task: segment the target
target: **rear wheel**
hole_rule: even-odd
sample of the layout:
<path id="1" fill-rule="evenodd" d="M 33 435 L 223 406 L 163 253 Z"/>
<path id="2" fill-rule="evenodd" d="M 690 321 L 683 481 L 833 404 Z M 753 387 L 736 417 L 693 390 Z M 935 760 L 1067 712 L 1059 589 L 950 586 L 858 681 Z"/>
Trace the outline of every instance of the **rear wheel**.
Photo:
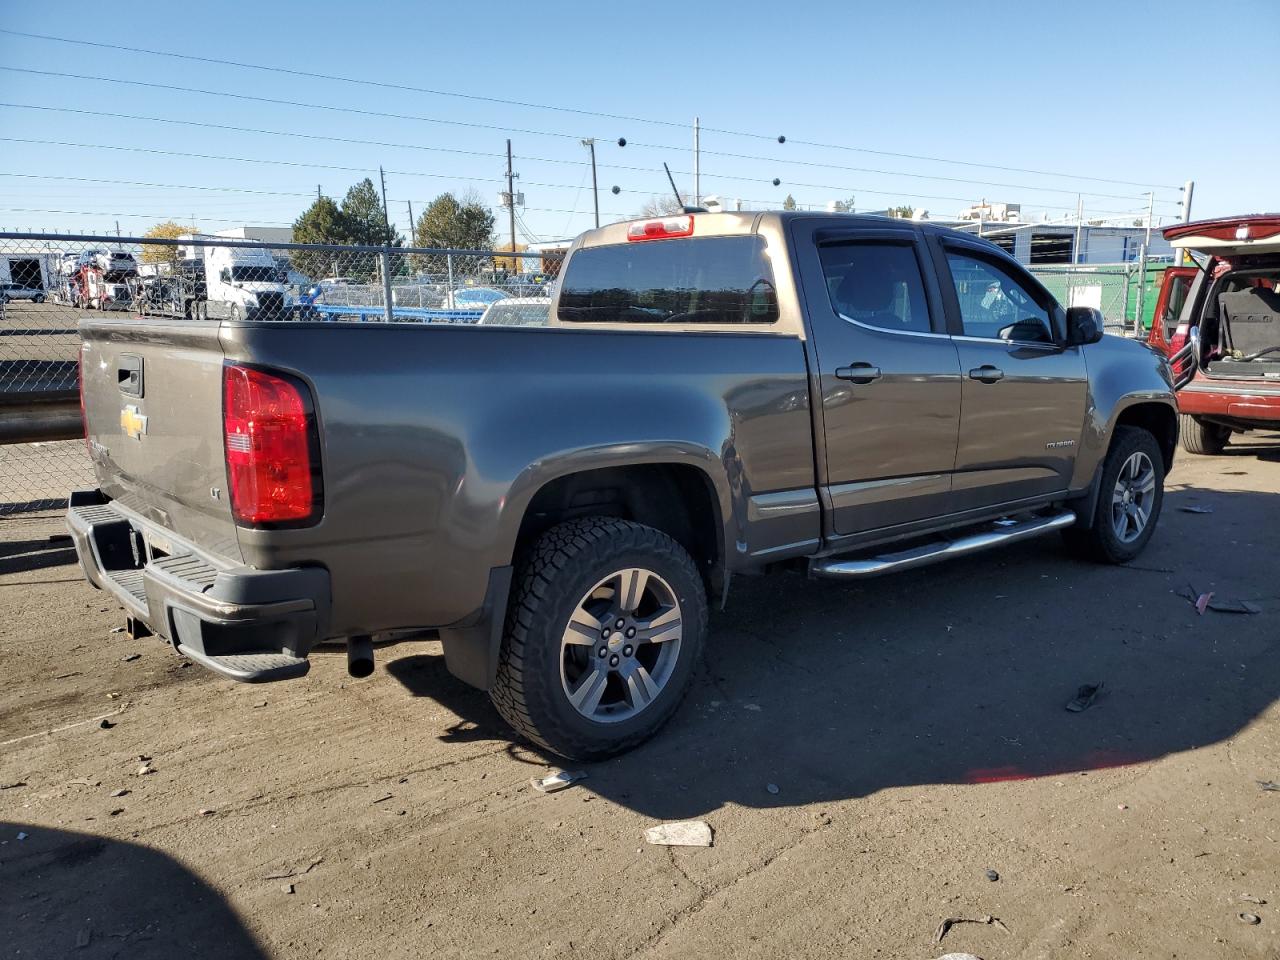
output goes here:
<path id="1" fill-rule="evenodd" d="M 1092 525 L 1088 527 L 1073 527 L 1063 531 L 1064 539 L 1073 552 L 1100 562 L 1119 564 L 1132 560 L 1143 550 L 1153 534 L 1162 507 L 1164 474 L 1164 461 L 1158 444 L 1152 434 L 1140 427 L 1118 426 L 1103 466 L 1097 503 Z"/>
<path id="2" fill-rule="evenodd" d="M 38 295 L 33 298 L 33 303 L 39 304 L 43 303 L 45 299 L 43 295 Z"/>
<path id="3" fill-rule="evenodd" d="M 707 607 L 702 581 L 689 554 L 672 538 L 652 528 L 615 518 L 593 517 L 565 522 L 542 535 L 520 568 L 491 697 L 500 714 L 524 737 L 570 759 L 596 759 L 625 751 L 651 737 L 673 715 L 689 686 L 705 630 Z"/>
<path id="4" fill-rule="evenodd" d="M 1191 415 L 1184 414 L 1180 415 L 1180 430 L 1182 446 L 1187 452 L 1200 455 L 1217 455 L 1221 453 L 1229 441 L 1231 430 L 1223 426 L 1203 421 Z"/>

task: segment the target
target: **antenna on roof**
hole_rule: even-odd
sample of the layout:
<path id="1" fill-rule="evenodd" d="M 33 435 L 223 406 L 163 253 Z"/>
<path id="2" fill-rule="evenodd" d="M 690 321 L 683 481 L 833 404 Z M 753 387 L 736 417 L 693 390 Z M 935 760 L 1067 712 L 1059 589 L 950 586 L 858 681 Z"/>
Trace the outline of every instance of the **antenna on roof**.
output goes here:
<path id="1" fill-rule="evenodd" d="M 709 212 L 707 208 L 700 206 L 694 206 L 686 205 L 683 200 L 675 183 L 668 166 L 664 161 L 663 166 L 667 176 L 678 205 L 680 206 L 682 213 L 688 214 L 695 213 L 704 213 Z"/>

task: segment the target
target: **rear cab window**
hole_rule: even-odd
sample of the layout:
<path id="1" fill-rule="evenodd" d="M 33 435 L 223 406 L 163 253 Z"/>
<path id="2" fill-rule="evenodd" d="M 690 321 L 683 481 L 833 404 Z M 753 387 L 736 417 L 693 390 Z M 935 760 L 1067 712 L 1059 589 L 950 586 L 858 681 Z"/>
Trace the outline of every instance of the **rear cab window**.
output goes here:
<path id="1" fill-rule="evenodd" d="M 757 234 L 654 240 L 580 248 L 570 258 L 561 281 L 557 318 L 564 323 L 704 324 L 713 325 L 766 325 L 776 323 L 780 314 L 772 269 L 765 251 L 765 239 Z"/>

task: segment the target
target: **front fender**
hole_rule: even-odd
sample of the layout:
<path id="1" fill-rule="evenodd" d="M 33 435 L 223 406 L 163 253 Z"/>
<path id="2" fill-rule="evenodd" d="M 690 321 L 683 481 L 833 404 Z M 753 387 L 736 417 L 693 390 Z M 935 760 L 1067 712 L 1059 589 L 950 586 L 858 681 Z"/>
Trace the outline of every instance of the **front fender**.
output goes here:
<path id="1" fill-rule="evenodd" d="M 1090 488 L 1109 447 L 1117 425 L 1125 411 L 1143 404 L 1158 404 L 1168 408 L 1176 418 L 1177 402 L 1167 357 L 1143 343 L 1114 336 L 1106 336 L 1100 341 L 1084 348 L 1089 380 L 1089 400 L 1072 482 L 1072 490 Z"/>

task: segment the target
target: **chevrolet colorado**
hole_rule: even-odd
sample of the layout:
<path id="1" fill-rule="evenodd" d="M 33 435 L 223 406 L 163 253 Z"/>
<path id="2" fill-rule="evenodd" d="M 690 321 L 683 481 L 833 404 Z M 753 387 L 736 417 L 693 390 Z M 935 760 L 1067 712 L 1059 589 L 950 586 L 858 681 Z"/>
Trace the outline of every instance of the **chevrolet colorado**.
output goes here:
<path id="1" fill-rule="evenodd" d="M 601 757 L 640 743 L 672 715 L 687 688 L 707 627 L 709 593 L 725 602 L 733 575 L 796 566 L 819 578 L 856 579 L 909 568 L 1058 529 L 1074 549 L 1113 564 L 1133 559 L 1153 535 L 1179 431 L 1168 361 L 1145 344 L 1104 335 L 1097 310 L 1062 307 L 1017 263 L 991 243 L 927 224 L 846 215 L 693 213 L 590 230 L 571 245 L 545 327 L 92 318 L 82 323 L 81 373 L 87 440 L 99 487 L 72 494 L 67 519 L 87 578 L 122 602 L 134 633 L 155 631 L 181 654 L 237 681 L 267 681 L 302 675 L 317 642 L 345 640 L 353 675 L 373 671 L 372 637 L 434 628 L 451 672 L 483 690 L 517 732 L 565 757 Z"/>

